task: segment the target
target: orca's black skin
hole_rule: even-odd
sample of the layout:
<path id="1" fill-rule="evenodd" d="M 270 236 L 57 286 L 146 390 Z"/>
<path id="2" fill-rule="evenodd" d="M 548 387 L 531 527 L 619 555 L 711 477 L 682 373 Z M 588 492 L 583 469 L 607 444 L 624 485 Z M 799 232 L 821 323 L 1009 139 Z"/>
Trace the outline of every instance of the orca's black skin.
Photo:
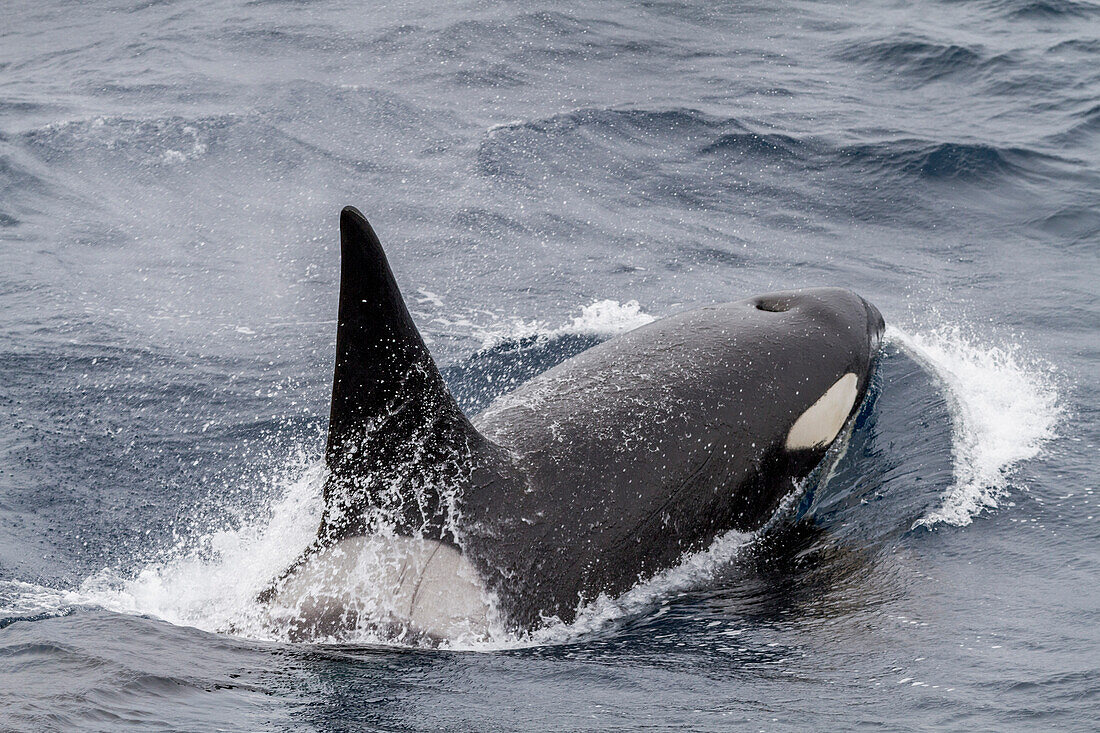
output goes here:
<path id="1" fill-rule="evenodd" d="M 336 362 L 326 459 L 330 472 L 324 489 L 325 509 L 317 539 L 310 551 L 372 530 L 366 516 L 387 518 L 403 534 L 425 536 L 458 547 L 498 598 L 509 626 L 529 630 L 545 615 L 571 621 L 581 600 L 620 593 L 730 530 L 757 530 L 774 512 L 783 496 L 821 460 L 828 445 L 787 451 L 785 443 L 795 421 L 846 373 L 857 375 L 859 393 L 848 415 L 857 410 L 866 390 L 884 326 L 880 313 L 856 294 L 837 288 L 778 293 L 678 314 L 604 342 L 542 374 L 497 401 L 470 421 L 454 402 L 403 301 L 376 235 L 360 212 L 348 206 L 341 214 L 342 268 Z"/>

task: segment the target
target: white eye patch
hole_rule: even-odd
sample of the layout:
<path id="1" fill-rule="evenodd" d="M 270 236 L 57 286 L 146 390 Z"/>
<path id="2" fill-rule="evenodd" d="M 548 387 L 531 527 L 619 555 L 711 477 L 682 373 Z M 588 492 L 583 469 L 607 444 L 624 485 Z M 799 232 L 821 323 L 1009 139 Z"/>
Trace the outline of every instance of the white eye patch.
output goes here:
<path id="1" fill-rule="evenodd" d="M 857 395 L 858 377 L 853 373 L 847 373 L 838 380 L 809 408 L 796 420 L 787 437 L 785 444 L 787 450 L 809 449 L 829 444 L 839 433 L 852 409 Z"/>

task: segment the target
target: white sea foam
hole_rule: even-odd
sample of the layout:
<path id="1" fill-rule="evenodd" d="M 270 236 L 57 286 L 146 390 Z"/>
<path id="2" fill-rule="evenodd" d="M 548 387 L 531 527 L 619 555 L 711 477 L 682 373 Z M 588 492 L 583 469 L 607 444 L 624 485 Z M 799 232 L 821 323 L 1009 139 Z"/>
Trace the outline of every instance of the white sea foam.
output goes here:
<path id="1" fill-rule="evenodd" d="M 888 338 L 900 345 L 940 378 L 950 400 L 953 417 L 954 483 L 946 493 L 941 506 L 917 520 L 914 525 L 931 527 L 939 523 L 966 526 L 984 509 L 995 508 L 1009 489 L 1010 480 L 1020 463 L 1040 455 L 1045 445 L 1053 438 L 1062 413 L 1054 378 L 1048 366 L 1024 356 L 1018 348 L 983 344 L 957 327 L 944 327 L 925 333 L 907 333 L 892 327 L 887 332 Z"/>
<path id="2" fill-rule="evenodd" d="M 482 349 L 489 349 L 506 342 L 530 339 L 551 340 L 565 336 L 592 336 L 608 338 L 634 329 L 654 321 L 655 317 L 645 312 L 636 299 L 624 302 L 608 299 L 595 301 L 581 308 L 580 314 L 571 318 L 570 322 L 557 326 L 538 319 L 507 318 L 486 309 L 457 309 L 446 315 L 422 309 L 425 304 L 437 309 L 444 305 L 442 298 L 436 294 L 421 288 L 416 303 L 421 309 L 412 308 L 413 314 L 454 338 L 467 339 L 479 342 Z M 425 333 L 425 339 L 429 344 L 435 341 Z"/>
<path id="3" fill-rule="evenodd" d="M 503 342 L 533 337 L 551 339 L 569 335 L 610 337 L 621 334 L 652 322 L 656 319 L 643 310 L 637 300 L 631 300 L 623 303 L 605 298 L 582 307 L 580 314 L 572 318 L 570 323 L 556 327 L 537 320 L 523 320 L 499 321 L 476 329 L 475 335 L 480 337 L 483 348 L 490 348 Z"/>
<path id="4" fill-rule="evenodd" d="M 6 589 L 13 597 L 4 599 L 4 616 L 59 614 L 72 607 L 94 606 L 122 613 L 151 615 L 175 624 L 215 631 L 237 629 L 246 636 L 273 638 L 272 634 L 263 630 L 256 595 L 312 541 L 320 516 L 323 466 L 298 462 L 281 488 L 269 514 L 244 523 L 239 529 L 221 529 L 204 535 L 187 547 L 176 547 L 164 553 L 164 559 L 142 568 L 135 577 L 126 577 L 112 569 L 105 569 L 89 577 L 75 590 L 62 591 L 24 584 Z"/>

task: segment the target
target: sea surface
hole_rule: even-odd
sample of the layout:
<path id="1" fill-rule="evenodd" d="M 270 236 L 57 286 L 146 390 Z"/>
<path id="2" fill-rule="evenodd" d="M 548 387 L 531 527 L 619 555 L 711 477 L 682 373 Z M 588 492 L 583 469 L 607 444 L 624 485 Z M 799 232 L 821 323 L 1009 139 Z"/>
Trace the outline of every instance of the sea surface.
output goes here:
<path id="1" fill-rule="evenodd" d="M 1085 0 L 504 2 L 0 1 L 0 731 L 43 731 L 1096 730 L 1100 703 L 1100 4 Z M 877 305 L 891 327 L 870 395 L 845 441 L 758 534 L 731 536 L 623 595 L 586 604 L 576 623 L 429 648 L 370 635 L 340 643 L 292 643 L 245 623 L 256 591 L 307 543 L 316 526 L 335 334 L 339 209 L 358 205 L 377 229 L 415 318 L 459 400 L 471 413 L 541 370 L 619 332 L 684 309 L 794 286 L 845 285 Z"/>

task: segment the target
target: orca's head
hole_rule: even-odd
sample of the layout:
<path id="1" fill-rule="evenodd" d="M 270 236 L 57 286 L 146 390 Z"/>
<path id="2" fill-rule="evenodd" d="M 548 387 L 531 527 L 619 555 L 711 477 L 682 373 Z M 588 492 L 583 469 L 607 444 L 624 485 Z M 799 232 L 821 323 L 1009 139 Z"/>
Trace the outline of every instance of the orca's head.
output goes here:
<path id="1" fill-rule="evenodd" d="M 839 333 L 848 338 L 856 339 L 865 343 L 869 357 L 873 359 L 877 353 L 883 337 L 885 322 L 879 310 L 859 295 L 845 288 L 812 288 L 799 290 L 777 292 L 754 297 L 750 302 L 757 310 L 779 313 L 797 311 L 816 321 L 827 323 Z"/>
<path id="2" fill-rule="evenodd" d="M 822 450 L 833 441 L 848 418 L 861 402 L 867 390 L 886 324 L 879 310 L 852 291 L 839 288 L 819 288 L 766 294 L 752 299 L 748 302 L 758 310 L 782 315 L 786 332 L 800 339 L 804 345 L 801 368 L 803 378 L 792 380 L 799 388 L 791 398 L 794 402 L 793 421 L 785 435 L 784 446 L 788 452 L 814 452 Z"/>

